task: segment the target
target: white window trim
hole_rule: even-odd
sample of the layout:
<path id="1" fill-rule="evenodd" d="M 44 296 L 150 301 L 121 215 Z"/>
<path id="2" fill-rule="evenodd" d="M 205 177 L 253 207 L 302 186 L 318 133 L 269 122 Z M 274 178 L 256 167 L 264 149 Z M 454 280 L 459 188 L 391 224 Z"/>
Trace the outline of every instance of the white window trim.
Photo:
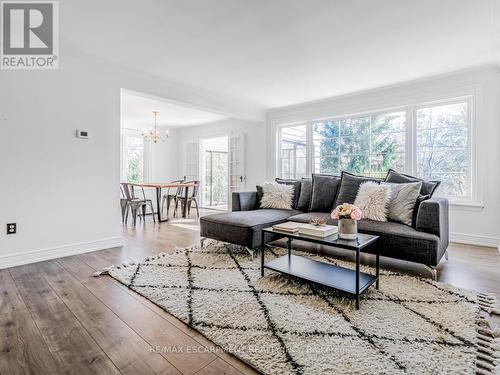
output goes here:
<path id="1" fill-rule="evenodd" d="M 395 112 L 406 112 L 406 142 L 407 152 L 405 156 L 405 165 L 406 173 L 416 175 L 416 162 L 415 157 L 417 144 L 416 111 L 421 108 L 466 102 L 468 106 L 468 121 L 467 125 L 468 153 L 468 178 L 469 196 L 464 198 L 454 197 L 444 197 L 449 200 L 451 205 L 480 208 L 484 207 L 482 200 L 478 174 L 477 155 L 477 146 L 476 142 L 477 138 L 476 121 L 477 120 L 476 93 L 471 94 L 453 96 L 446 98 L 437 99 L 426 101 L 421 101 L 401 106 L 389 107 L 381 109 L 336 115 L 337 116 L 323 116 L 306 121 L 289 122 L 276 124 L 276 165 L 276 175 L 282 178 L 281 164 L 282 166 L 281 145 L 281 132 L 283 128 L 306 125 L 306 173 L 309 177 L 312 172 L 313 157 L 311 144 L 312 140 L 312 129 L 313 123 L 329 120 L 333 121 L 341 119 L 366 116 L 374 116 L 382 113 Z"/>

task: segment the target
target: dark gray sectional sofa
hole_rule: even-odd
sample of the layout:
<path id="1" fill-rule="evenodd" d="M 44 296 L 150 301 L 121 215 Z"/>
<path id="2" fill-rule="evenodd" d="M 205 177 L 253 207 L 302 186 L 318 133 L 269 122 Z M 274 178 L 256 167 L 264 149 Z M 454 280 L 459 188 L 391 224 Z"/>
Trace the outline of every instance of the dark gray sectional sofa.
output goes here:
<path id="1" fill-rule="evenodd" d="M 314 216 L 321 216 L 327 218 L 329 224 L 336 225 L 336 220 L 330 219 L 330 211 L 336 205 L 353 199 L 353 189 L 357 191 L 359 185 L 355 178 L 367 179 L 343 173 L 337 184 L 337 192 L 329 191 L 329 197 L 334 196 L 327 208 L 322 207 L 322 212 L 306 210 L 300 204 L 301 198 L 309 203 L 308 208 L 314 207 L 318 202 L 318 194 L 324 198 L 319 201 L 324 202 L 329 189 L 336 188 L 334 183 L 329 184 L 313 175 L 316 185 L 311 187 L 306 178 L 301 181 L 282 181 L 282 183 L 295 184 L 301 195 L 294 203 L 295 209 L 261 209 L 258 191 L 233 193 L 232 200 L 232 212 L 205 216 L 200 219 L 201 236 L 254 249 L 261 246 L 261 229 L 284 221 L 308 222 Z M 448 217 L 448 199 L 431 197 L 439 182 L 430 182 L 427 186 L 423 185 L 421 193 L 431 193 L 422 195 L 417 202 L 414 212 L 414 222 L 412 226 L 396 222 L 383 222 L 364 219 L 358 223 L 358 230 L 363 233 L 379 235 L 380 239 L 369 251 L 387 257 L 420 263 L 432 267 L 437 266 L 447 249 L 449 240 Z M 403 182 L 416 178 L 399 174 L 395 178 L 393 170 L 392 181 L 402 177 Z M 272 241 L 279 238 L 267 236 L 266 240 Z"/>

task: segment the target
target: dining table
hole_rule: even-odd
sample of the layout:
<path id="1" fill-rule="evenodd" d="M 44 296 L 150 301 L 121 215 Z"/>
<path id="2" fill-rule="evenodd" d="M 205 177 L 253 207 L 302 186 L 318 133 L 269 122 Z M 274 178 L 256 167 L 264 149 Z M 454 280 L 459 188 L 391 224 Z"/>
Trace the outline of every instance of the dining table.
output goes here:
<path id="1" fill-rule="evenodd" d="M 154 188 L 156 191 L 157 215 L 159 222 L 165 222 L 169 220 L 168 215 L 168 211 L 166 217 L 162 217 L 161 209 L 162 189 L 174 188 L 178 188 L 182 187 L 184 191 L 185 202 L 189 201 L 188 200 L 189 187 L 193 187 L 197 184 L 189 182 L 190 183 L 129 183 L 130 185 L 138 187 L 147 188 Z M 182 208 L 182 217 L 186 219 L 187 213 L 187 204 L 184 204 Z"/>

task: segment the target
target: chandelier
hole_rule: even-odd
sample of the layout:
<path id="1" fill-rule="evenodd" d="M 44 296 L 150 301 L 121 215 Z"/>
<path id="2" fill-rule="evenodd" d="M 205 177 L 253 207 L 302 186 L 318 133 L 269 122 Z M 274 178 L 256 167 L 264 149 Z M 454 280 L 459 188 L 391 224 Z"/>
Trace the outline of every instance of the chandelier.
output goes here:
<path id="1" fill-rule="evenodd" d="M 154 126 L 147 131 L 148 132 L 144 131 L 142 133 L 142 137 L 143 137 L 145 141 L 151 141 L 152 143 L 165 142 L 169 137 L 169 132 L 170 131 L 166 130 L 162 133 L 157 129 L 157 123 L 158 111 L 153 111 L 154 117 Z"/>

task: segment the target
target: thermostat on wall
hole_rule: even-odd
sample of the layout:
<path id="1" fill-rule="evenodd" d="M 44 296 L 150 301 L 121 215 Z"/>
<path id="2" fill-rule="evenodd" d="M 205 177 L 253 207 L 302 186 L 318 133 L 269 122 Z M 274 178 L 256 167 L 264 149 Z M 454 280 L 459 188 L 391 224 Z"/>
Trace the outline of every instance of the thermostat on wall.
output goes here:
<path id="1" fill-rule="evenodd" d="M 76 130 L 76 137 L 78 138 L 87 139 L 91 136 L 89 136 L 89 132 L 86 130 Z"/>

